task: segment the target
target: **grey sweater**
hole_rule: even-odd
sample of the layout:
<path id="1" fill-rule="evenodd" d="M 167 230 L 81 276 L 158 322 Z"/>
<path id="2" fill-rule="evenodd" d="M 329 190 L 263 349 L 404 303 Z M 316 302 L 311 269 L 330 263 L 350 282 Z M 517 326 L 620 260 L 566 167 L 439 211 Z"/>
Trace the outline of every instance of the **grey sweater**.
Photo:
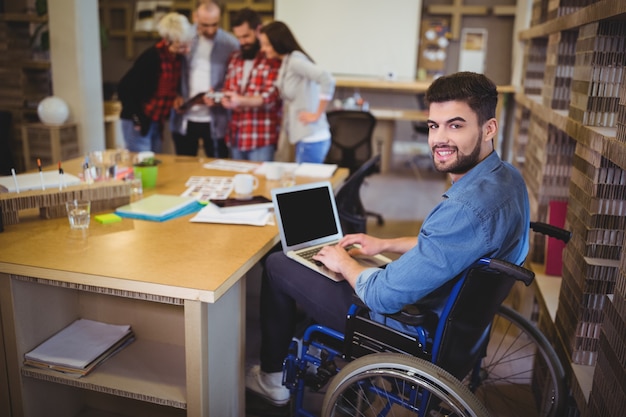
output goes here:
<path id="1" fill-rule="evenodd" d="M 284 57 L 276 83 L 286 107 L 285 118 L 285 128 L 290 142 L 295 144 L 304 138 L 321 135 L 325 132 L 330 139 L 329 125 L 325 113 L 314 123 L 304 124 L 298 120 L 298 115 L 301 111 L 316 112 L 321 97 L 331 100 L 334 93 L 335 82 L 331 74 L 314 63 L 304 54 L 299 51 L 295 51 Z"/>

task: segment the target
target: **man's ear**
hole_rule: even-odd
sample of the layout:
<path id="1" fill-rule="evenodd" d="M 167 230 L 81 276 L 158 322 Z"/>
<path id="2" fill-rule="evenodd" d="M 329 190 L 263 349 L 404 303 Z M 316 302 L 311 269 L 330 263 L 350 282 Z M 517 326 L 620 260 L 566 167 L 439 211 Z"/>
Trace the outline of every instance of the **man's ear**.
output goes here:
<path id="1" fill-rule="evenodd" d="M 488 141 L 493 139 L 496 137 L 498 129 L 498 124 L 497 119 L 493 118 L 490 118 L 483 126 L 483 139 L 484 141 Z"/>

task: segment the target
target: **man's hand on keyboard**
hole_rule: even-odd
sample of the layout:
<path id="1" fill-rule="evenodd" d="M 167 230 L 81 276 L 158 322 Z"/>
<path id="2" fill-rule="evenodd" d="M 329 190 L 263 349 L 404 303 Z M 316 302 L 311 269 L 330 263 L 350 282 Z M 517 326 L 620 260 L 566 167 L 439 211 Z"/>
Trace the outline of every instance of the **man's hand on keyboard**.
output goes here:
<path id="1" fill-rule="evenodd" d="M 339 241 L 338 246 L 344 247 L 352 256 L 363 255 L 373 256 L 382 252 L 384 247 L 384 240 L 364 234 L 351 234 L 345 236 Z"/>
<path id="2" fill-rule="evenodd" d="M 349 282 L 352 287 L 354 287 L 358 276 L 366 267 L 361 266 L 356 260 L 352 258 L 342 245 L 336 245 L 332 246 L 327 246 L 323 248 L 312 259 L 322 262 L 329 270 L 339 273 Z"/>

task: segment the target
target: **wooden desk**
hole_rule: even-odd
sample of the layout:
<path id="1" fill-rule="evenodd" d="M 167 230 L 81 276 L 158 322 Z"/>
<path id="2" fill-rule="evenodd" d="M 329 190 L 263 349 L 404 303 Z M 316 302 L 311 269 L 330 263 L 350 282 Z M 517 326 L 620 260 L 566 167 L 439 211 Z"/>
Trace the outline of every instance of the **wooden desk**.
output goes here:
<path id="1" fill-rule="evenodd" d="M 107 410 L 138 415 L 239 416 L 244 414 L 245 300 L 245 275 L 279 240 L 277 227 L 190 223 L 186 216 L 161 223 L 124 219 L 118 223 L 103 225 L 93 220 L 86 233 L 69 229 L 67 218 L 44 220 L 36 218 L 21 219 L 19 224 L 7 226 L 0 236 L 0 309 L 13 416 L 48 416 L 51 409 L 56 415 L 77 416 L 82 409 L 106 403 Z M 138 339 L 84 378 L 76 379 L 56 373 L 22 367 L 23 355 L 79 317 L 119 324 L 131 324 Z M 146 193 L 181 194 L 185 189 L 184 182 L 192 175 L 232 176 L 232 172 L 206 170 L 198 158 L 162 155 L 156 189 Z M 76 174 L 81 160 L 64 163 L 65 172 Z M 347 170 L 339 169 L 331 180 L 336 185 L 346 178 Z M 260 192 L 269 196 L 270 189 L 260 177 Z"/>
<path id="2" fill-rule="evenodd" d="M 370 110 L 377 119 L 377 125 L 374 132 L 374 140 L 381 139 L 382 144 L 381 151 L 381 173 L 388 173 L 391 166 L 393 143 L 395 132 L 395 125 L 397 121 L 427 121 L 427 112 L 416 108 L 411 109 L 384 107 L 372 107 Z M 387 80 L 374 78 L 356 77 L 343 77 L 339 76 L 335 78 L 337 88 L 353 89 L 357 91 L 372 91 L 393 94 L 418 94 L 425 93 L 432 81 L 404 80 Z M 498 86 L 499 99 L 496 111 L 496 118 L 501 122 L 500 135 L 504 135 L 506 130 L 502 116 L 503 110 L 507 103 L 509 95 L 515 93 L 515 87 L 509 86 Z M 375 150 L 379 148 L 374 145 Z"/>
<path id="3" fill-rule="evenodd" d="M 388 80 L 376 78 L 361 77 L 335 76 L 335 88 L 352 88 L 362 90 L 373 90 L 381 92 L 387 92 L 413 94 L 422 93 L 426 92 L 432 81 L 430 80 Z M 515 93 L 515 87 L 510 85 L 506 85 L 497 87 L 499 93 L 506 94 Z"/>
<path id="4" fill-rule="evenodd" d="M 431 83 L 431 81 L 405 80 L 387 80 L 380 78 L 355 77 L 335 76 L 335 88 L 352 88 L 362 90 L 375 90 L 380 92 L 409 93 L 416 94 L 425 92 Z"/>

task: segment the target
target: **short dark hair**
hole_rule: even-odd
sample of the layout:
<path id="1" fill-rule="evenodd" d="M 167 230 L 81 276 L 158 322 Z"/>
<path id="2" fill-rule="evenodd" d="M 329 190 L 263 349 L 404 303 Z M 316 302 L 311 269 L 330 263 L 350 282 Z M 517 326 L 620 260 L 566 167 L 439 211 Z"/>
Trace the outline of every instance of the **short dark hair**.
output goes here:
<path id="1" fill-rule="evenodd" d="M 485 75 L 471 72 L 458 72 L 450 75 L 440 77 L 433 81 L 427 90 L 425 97 L 427 104 L 451 101 L 461 101 L 467 103 L 472 110 L 478 115 L 478 122 L 481 126 L 490 119 L 495 117 L 498 97 L 496 85 L 488 78 Z"/>
<path id="2" fill-rule="evenodd" d="M 236 13 L 231 22 L 231 27 L 238 27 L 247 22 L 251 29 L 256 30 L 262 23 L 261 17 L 259 13 L 249 8 L 243 8 Z"/>

